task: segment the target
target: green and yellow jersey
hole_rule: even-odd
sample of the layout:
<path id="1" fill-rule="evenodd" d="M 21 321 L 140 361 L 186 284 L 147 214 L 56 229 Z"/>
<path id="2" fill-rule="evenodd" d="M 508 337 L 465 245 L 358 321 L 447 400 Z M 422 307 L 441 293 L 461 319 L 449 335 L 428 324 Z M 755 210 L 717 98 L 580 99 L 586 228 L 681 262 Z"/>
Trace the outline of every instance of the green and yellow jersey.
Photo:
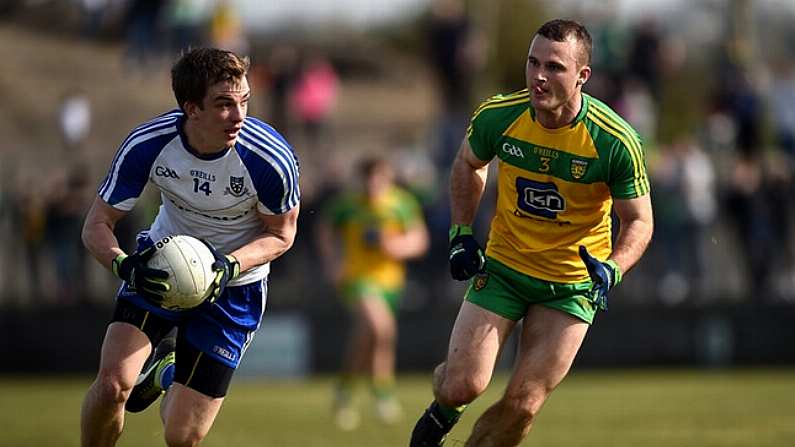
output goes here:
<path id="1" fill-rule="evenodd" d="M 650 192 L 644 157 L 639 137 L 632 127 L 605 104 L 584 93 L 581 111 L 571 125 L 558 129 L 546 129 L 538 123 L 526 89 L 512 94 L 494 96 L 482 104 L 475 112 L 467 132 L 468 141 L 477 157 L 485 161 L 498 157 L 498 194 L 496 212 L 492 222 L 486 255 L 520 272 L 539 279 L 562 283 L 574 283 L 589 280 L 589 275 L 578 254 L 578 245 L 585 245 L 594 257 L 605 259 L 611 254 L 611 211 L 613 198 L 622 199 L 637 198 Z"/>
<path id="2" fill-rule="evenodd" d="M 393 187 L 373 202 L 369 201 L 363 193 L 348 193 L 331 202 L 326 210 L 327 216 L 335 230 L 342 236 L 343 264 L 342 282 L 344 286 L 355 281 L 364 281 L 390 290 L 402 288 L 405 277 L 405 267 L 403 262 L 391 258 L 384 253 L 377 242 L 377 234 L 402 233 L 414 225 L 421 224 L 423 217 L 419 203 L 412 194 L 398 187 Z"/>

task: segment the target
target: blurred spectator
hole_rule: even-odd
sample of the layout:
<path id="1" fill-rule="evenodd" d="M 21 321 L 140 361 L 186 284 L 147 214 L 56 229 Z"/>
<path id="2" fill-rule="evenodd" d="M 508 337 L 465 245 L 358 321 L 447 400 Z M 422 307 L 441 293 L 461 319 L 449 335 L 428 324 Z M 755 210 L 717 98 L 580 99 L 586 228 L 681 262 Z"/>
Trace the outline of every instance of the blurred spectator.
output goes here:
<path id="1" fill-rule="evenodd" d="M 665 254 L 665 268 L 657 289 L 658 297 L 666 304 L 676 304 L 691 296 L 703 296 L 707 291 L 706 273 L 708 267 L 705 240 L 718 211 L 716 191 L 716 174 L 711 160 L 698 144 L 690 137 L 683 137 L 662 151 L 653 173 L 658 231 L 656 237 Z"/>
<path id="2" fill-rule="evenodd" d="M 43 262 L 46 223 L 47 215 L 45 191 L 30 187 L 39 180 L 31 176 L 20 176 L 20 180 L 17 184 L 12 201 L 12 227 L 21 233 L 24 263 L 24 270 L 27 274 L 30 297 L 34 300 L 41 300 L 45 289 L 43 281 L 44 277 L 41 267 Z"/>
<path id="3" fill-rule="evenodd" d="M 64 171 L 54 183 L 48 198 L 46 222 L 46 243 L 53 252 L 54 269 L 56 273 L 57 286 L 55 287 L 58 303 L 67 304 L 86 299 L 86 254 L 81 241 L 81 231 L 84 215 L 88 208 L 91 198 L 89 190 L 88 168 L 81 164 L 77 164 Z"/>
<path id="4" fill-rule="evenodd" d="M 658 107 L 647 86 L 636 78 L 628 78 L 622 82 L 618 82 L 618 87 L 617 96 L 614 101 L 615 108 L 637 131 L 648 147 L 652 146 L 652 142 L 656 141 L 657 135 L 657 125 L 659 121 L 658 111 Z"/>
<path id="5" fill-rule="evenodd" d="M 788 63 L 783 65 L 774 73 L 774 77 L 769 92 L 769 101 L 771 105 L 771 116 L 775 133 L 777 146 L 784 151 L 790 159 L 791 164 L 795 158 L 795 65 Z"/>
<path id="6" fill-rule="evenodd" d="M 158 0 L 130 0 L 125 19 L 126 44 L 125 61 L 127 70 L 134 73 L 143 73 L 149 71 L 158 56 L 159 44 L 158 38 L 161 34 L 158 29 L 161 10 L 165 2 Z"/>
<path id="7" fill-rule="evenodd" d="M 427 32 L 432 66 L 436 72 L 444 111 L 463 110 L 468 113 L 471 102 L 472 85 L 476 74 L 476 68 L 482 64 L 482 42 L 467 14 L 465 3 L 460 0 L 432 0 Z"/>
<path id="8" fill-rule="evenodd" d="M 734 224 L 741 249 L 740 258 L 741 267 L 745 272 L 745 291 L 761 299 L 773 298 L 773 264 L 770 260 L 770 254 L 774 252 L 774 245 L 777 221 L 773 218 L 774 206 L 770 201 L 767 186 L 764 148 L 761 131 L 764 115 L 761 97 L 748 69 L 736 63 L 737 59 L 731 46 L 727 44 L 723 49 L 717 72 L 721 74 L 718 80 L 714 106 L 717 113 L 724 113 L 729 119 L 734 136 L 733 140 L 735 151 L 726 193 L 726 209 Z"/>
<path id="9" fill-rule="evenodd" d="M 307 140 L 306 145 L 310 150 L 319 150 L 328 136 L 328 121 L 336 105 L 337 100 L 339 80 L 335 70 L 326 57 L 318 53 L 310 53 L 301 64 L 301 69 L 291 93 L 290 102 L 290 108 L 295 115 Z"/>
<path id="10" fill-rule="evenodd" d="M 437 76 L 437 88 L 440 92 L 441 114 L 437 128 L 438 138 L 438 146 L 436 150 L 436 167 L 446 170 L 452 161 L 466 126 L 472 103 L 473 83 L 479 69 L 483 66 L 485 55 L 485 46 L 483 38 L 470 20 L 463 0 L 433 0 L 431 4 L 430 15 L 427 25 L 427 40 L 429 44 L 430 62 Z"/>
<path id="11" fill-rule="evenodd" d="M 663 39 L 656 19 L 650 16 L 643 19 L 635 26 L 632 37 L 627 66 L 630 76 L 638 79 L 649 91 L 657 104 L 661 101 L 662 89 L 661 76 L 663 72 L 662 61 Z"/>
<path id="12" fill-rule="evenodd" d="M 771 291 L 771 269 L 770 254 L 774 252 L 769 204 L 763 190 L 763 173 L 761 159 L 754 154 L 743 151 L 736 158 L 731 175 L 726 205 L 735 226 L 741 250 L 737 257 L 746 274 L 744 283 L 746 292 L 753 294 L 755 298 L 769 299 Z"/>
<path id="13" fill-rule="evenodd" d="M 298 73 L 299 54 L 297 49 L 290 44 L 282 43 L 275 46 L 270 52 L 265 72 L 268 93 L 267 98 L 269 105 L 268 119 L 271 125 L 285 137 L 289 136 L 289 96 Z"/>
<path id="14" fill-rule="evenodd" d="M 210 21 L 210 38 L 211 46 L 244 55 L 248 53 L 249 49 L 249 43 L 246 37 L 237 11 L 232 1 L 225 0 L 218 0 L 212 14 Z"/>
<path id="15" fill-rule="evenodd" d="M 615 108 L 617 99 L 621 93 L 623 81 L 627 70 L 628 44 L 629 34 L 627 29 L 617 17 L 618 8 L 615 0 L 606 0 L 586 7 L 587 9 L 583 15 L 589 19 L 589 27 L 593 42 L 592 75 L 588 82 L 587 91 L 591 94 L 602 99 L 606 103 Z"/>
<path id="16" fill-rule="evenodd" d="M 794 223 L 793 215 L 795 208 L 793 172 L 795 172 L 795 67 L 790 62 L 781 66 L 774 74 L 769 93 L 770 112 L 775 140 L 776 150 L 772 152 L 773 156 L 767 170 L 767 188 L 770 202 L 776 205 L 776 214 L 774 222 L 774 239 L 780 265 L 784 266 L 783 281 L 779 282 L 779 294 L 788 299 L 795 299 L 795 253 L 793 253 Z"/>
<path id="17" fill-rule="evenodd" d="M 169 49 L 174 54 L 179 54 L 182 50 L 192 47 L 204 46 L 207 39 L 205 29 L 209 21 L 213 0 L 171 0 L 167 5 L 164 15 L 169 37 Z"/>
<path id="18" fill-rule="evenodd" d="M 100 32 L 108 3 L 108 0 L 80 0 L 80 5 L 82 10 L 83 22 L 83 28 L 82 32 L 83 36 L 90 39 L 94 39 L 98 37 Z"/>

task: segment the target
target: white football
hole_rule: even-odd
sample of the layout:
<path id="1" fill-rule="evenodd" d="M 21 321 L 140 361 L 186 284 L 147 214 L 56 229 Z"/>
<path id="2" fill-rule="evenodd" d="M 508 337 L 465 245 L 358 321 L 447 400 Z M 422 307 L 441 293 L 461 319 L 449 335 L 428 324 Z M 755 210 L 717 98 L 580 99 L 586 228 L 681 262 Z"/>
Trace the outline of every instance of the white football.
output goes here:
<path id="1" fill-rule="evenodd" d="M 210 287 L 215 277 L 215 273 L 212 269 L 212 265 L 215 259 L 209 248 L 201 241 L 193 237 L 185 235 L 178 235 L 164 237 L 155 243 L 156 251 L 147 263 L 149 267 L 166 271 L 169 275 L 168 282 L 170 289 L 164 296 L 162 307 L 171 310 L 185 310 L 193 308 L 199 305 L 207 298 Z"/>

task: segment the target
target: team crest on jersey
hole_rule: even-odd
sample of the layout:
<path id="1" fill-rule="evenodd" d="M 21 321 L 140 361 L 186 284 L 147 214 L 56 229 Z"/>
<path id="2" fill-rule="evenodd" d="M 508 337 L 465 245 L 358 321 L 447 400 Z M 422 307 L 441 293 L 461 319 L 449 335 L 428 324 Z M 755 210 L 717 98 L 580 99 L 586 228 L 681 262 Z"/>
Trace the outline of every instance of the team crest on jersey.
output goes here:
<path id="1" fill-rule="evenodd" d="M 586 171 L 587 165 L 588 167 L 588 162 L 582 160 L 575 159 L 571 160 L 570 171 L 573 178 L 578 179 L 582 178 Z"/>
<path id="2" fill-rule="evenodd" d="M 244 177 L 240 177 L 230 176 L 230 183 L 228 187 L 226 187 L 225 194 L 231 195 L 235 197 L 240 197 L 248 192 L 248 188 L 245 187 Z"/>
<path id="3" fill-rule="evenodd" d="M 479 291 L 483 289 L 487 284 L 489 277 L 489 273 L 479 273 L 474 277 L 472 285 L 474 290 Z"/>

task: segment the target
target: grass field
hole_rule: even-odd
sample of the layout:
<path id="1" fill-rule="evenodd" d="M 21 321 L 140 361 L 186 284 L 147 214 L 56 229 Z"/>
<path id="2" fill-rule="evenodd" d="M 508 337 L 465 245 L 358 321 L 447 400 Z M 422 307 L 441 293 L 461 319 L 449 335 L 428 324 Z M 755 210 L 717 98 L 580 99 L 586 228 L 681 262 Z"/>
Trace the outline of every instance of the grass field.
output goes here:
<path id="1" fill-rule="evenodd" d="M 547 403 L 533 431 L 523 444 L 528 446 L 649 447 L 697 446 L 702 447 L 766 447 L 795 445 L 795 370 L 693 371 L 667 371 L 585 371 L 572 373 Z M 361 428 L 349 433 L 337 431 L 330 421 L 329 411 L 331 379 L 319 378 L 303 381 L 274 381 L 242 379 L 233 384 L 227 401 L 203 446 L 344 447 L 379 447 L 406 446 L 413 423 L 430 399 L 429 379 L 426 375 L 400 377 L 399 392 L 406 411 L 404 422 L 394 426 L 385 426 L 366 414 Z M 79 404 L 90 379 L 36 379 L 4 378 L 0 381 L 0 447 L 79 446 Z M 143 413 L 130 416 L 119 446 L 164 446 L 157 412 L 154 407 Z M 448 446 L 462 445 L 477 416 L 497 397 L 504 384 L 504 378 L 498 377 L 485 395 L 470 407 L 452 434 Z M 361 407 L 369 411 L 369 399 L 362 392 Z"/>

